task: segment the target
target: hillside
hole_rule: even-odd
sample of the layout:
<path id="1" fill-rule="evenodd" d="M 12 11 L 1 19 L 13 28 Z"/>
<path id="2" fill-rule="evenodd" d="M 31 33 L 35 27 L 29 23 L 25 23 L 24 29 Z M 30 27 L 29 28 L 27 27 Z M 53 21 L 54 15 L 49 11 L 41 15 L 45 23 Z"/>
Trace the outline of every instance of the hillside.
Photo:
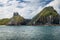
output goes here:
<path id="1" fill-rule="evenodd" d="M 11 20 L 8 18 L 3 18 L 5 19 L 0 19 L 0 25 L 5 25 Z"/>
<path id="2" fill-rule="evenodd" d="M 13 16 L 8 24 L 9 25 L 21 25 L 22 23 L 23 21 L 24 23 L 24 18 L 17 13 L 14 13 Z"/>
<path id="3" fill-rule="evenodd" d="M 47 19 L 51 14 L 52 19 L 54 19 L 54 17 L 58 17 L 59 15 L 55 9 L 52 7 L 50 6 L 45 8 L 35 16 L 32 18 L 31 22 L 28 23 L 31 24 L 38 24 L 42 23 L 42 24 L 46 23 L 48 19 Z"/>

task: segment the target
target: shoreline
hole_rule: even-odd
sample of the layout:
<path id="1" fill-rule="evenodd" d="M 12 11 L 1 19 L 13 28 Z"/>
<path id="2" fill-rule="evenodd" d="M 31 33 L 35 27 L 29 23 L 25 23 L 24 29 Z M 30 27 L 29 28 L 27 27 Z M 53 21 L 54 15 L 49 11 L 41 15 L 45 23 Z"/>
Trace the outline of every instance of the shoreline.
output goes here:
<path id="1" fill-rule="evenodd" d="M 60 24 L 43 24 L 41 25 L 0 25 L 1 26 L 60 26 Z"/>

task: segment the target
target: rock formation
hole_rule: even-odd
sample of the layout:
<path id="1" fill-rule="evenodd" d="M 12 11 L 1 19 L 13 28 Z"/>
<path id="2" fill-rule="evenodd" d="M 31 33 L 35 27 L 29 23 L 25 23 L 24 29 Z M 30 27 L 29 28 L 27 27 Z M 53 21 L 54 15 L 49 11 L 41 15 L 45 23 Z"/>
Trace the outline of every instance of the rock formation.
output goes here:
<path id="1" fill-rule="evenodd" d="M 22 17 L 16 12 L 14 13 L 12 18 L 11 18 L 9 23 L 7 24 L 10 25 L 43 25 L 48 24 L 46 25 L 56 24 L 60 24 L 60 16 L 57 12 L 53 7 L 49 6 L 50 7 L 45 7 L 44 9 L 31 19 L 25 19 Z"/>
<path id="2" fill-rule="evenodd" d="M 24 18 L 20 16 L 16 11 L 13 15 L 13 16 L 8 24 L 9 25 L 22 25 L 24 20 Z"/>
<path id="3" fill-rule="evenodd" d="M 50 6 L 43 9 L 43 10 L 34 17 L 33 18 L 31 21 L 32 22 L 29 22 L 30 25 L 34 25 L 47 24 L 59 24 L 59 15 L 53 7 Z"/>

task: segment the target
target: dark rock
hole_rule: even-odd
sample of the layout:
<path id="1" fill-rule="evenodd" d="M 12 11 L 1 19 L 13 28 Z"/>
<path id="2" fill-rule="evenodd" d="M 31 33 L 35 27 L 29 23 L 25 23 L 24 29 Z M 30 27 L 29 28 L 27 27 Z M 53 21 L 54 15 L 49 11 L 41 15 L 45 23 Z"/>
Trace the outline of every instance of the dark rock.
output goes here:
<path id="1" fill-rule="evenodd" d="M 19 16 L 19 13 L 18 12 L 14 12 L 13 16 Z"/>

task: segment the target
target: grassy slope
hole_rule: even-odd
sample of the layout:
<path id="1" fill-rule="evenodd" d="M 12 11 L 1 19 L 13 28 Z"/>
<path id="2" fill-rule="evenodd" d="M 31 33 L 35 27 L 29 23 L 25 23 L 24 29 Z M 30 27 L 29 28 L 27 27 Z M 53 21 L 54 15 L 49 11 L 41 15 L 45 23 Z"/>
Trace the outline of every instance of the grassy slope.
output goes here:
<path id="1" fill-rule="evenodd" d="M 58 12 L 57 14 L 56 9 L 55 11 L 53 7 L 47 7 L 45 8 L 34 17 L 33 18 L 30 23 L 31 24 L 33 22 L 38 20 L 39 18 L 51 15 L 55 17 L 56 16 L 58 16 Z"/>

